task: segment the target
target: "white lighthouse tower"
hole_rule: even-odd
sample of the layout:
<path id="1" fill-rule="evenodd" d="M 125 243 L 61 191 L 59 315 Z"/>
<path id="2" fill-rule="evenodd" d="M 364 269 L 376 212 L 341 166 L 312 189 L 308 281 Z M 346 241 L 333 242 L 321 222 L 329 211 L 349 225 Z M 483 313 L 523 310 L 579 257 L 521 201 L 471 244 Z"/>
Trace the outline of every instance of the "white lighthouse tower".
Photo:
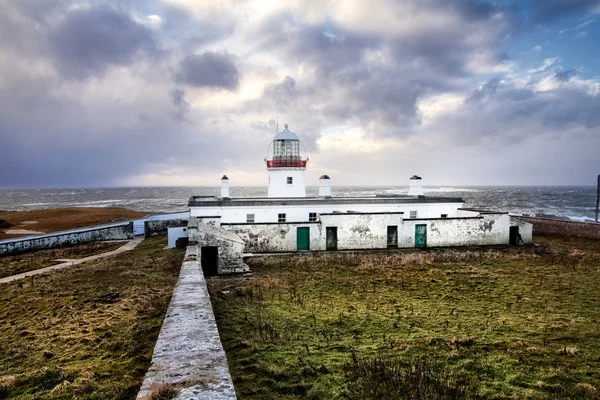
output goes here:
<path id="1" fill-rule="evenodd" d="M 269 176 L 268 197 L 282 198 L 283 197 L 306 197 L 304 178 L 304 173 L 306 169 L 307 159 L 301 159 L 300 148 L 301 143 L 297 135 L 289 130 L 287 124 L 284 124 L 284 130 L 277 134 L 272 143 L 272 155 L 270 159 L 266 159 L 267 170 L 269 171 Z"/>

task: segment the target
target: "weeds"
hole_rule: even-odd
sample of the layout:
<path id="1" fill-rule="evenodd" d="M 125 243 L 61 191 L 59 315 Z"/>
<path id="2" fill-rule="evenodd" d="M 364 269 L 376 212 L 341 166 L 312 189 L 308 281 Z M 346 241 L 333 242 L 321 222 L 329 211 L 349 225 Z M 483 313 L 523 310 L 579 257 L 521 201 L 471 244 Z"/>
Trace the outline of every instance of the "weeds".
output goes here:
<path id="1" fill-rule="evenodd" d="M 0 399 L 134 399 L 149 365 L 152 353 L 178 274 L 183 254 L 182 250 L 162 250 L 166 243 L 166 236 L 148 238 L 131 251 L 36 277 L 34 285 L 28 280 L 1 285 L 0 295 Z"/>
<path id="2" fill-rule="evenodd" d="M 212 302 L 239 399 L 331 399 L 378 398 L 377 390 L 385 391 L 381 398 L 399 398 L 385 382 L 390 380 L 418 398 L 452 398 L 456 396 L 470 398 L 595 398 L 594 389 L 600 387 L 600 344 L 597 340 L 600 317 L 600 242 L 570 240 L 567 246 L 560 239 L 544 238 L 540 247 L 498 249 L 440 250 L 409 252 L 339 253 L 256 258 L 248 261 L 255 275 L 250 278 L 221 278 L 208 281 Z M 378 373 L 386 378 L 378 382 Z M 357 353 L 356 363 L 350 356 Z"/>

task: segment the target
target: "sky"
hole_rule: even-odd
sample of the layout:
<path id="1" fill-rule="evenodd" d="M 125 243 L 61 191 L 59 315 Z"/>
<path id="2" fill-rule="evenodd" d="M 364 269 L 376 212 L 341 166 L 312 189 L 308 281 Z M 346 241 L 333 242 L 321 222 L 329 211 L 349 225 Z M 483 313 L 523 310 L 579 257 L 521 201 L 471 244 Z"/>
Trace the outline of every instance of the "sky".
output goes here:
<path id="1" fill-rule="evenodd" d="M 302 0 L 286 1 L 242 0 L 133 0 L 84 2 L 67 0 L 0 0 L 0 187 L 19 188 L 123 186 L 218 186 L 221 175 L 228 174 L 232 186 L 267 185 L 264 159 L 277 129 L 285 124 L 301 138 L 309 160 L 305 181 L 316 186 L 320 175 L 329 174 L 333 185 L 407 185 L 410 175 L 422 175 L 425 185 L 593 185 L 600 167 L 600 0 L 521 0 L 517 1 L 435 0 Z"/>

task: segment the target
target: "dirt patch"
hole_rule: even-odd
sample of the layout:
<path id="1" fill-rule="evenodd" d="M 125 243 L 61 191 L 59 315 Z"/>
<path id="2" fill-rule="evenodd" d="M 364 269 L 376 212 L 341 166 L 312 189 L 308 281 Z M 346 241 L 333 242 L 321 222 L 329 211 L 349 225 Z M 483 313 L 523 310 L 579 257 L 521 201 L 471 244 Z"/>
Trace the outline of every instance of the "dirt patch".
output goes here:
<path id="1" fill-rule="evenodd" d="M 45 232 L 23 229 L 11 229 L 4 231 L 5 234 L 13 236 L 33 235 L 44 234 Z"/>
<path id="2" fill-rule="evenodd" d="M 6 229 L 10 227 L 14 230 L 24 229 L 28 231 L 30 226 L 35 225 L 35 232 L 49 233 L 72 229 L 119 222 L 143 217 L 149 214 L 145 212 L 140 212 L 118 207 L 108 207 L 104 208 L 92 207 L 75 207 L 71 208 L 64 208 L 11 212 L 0 212 L 0 219 L 11 225 L 4 228 L 0 227 L 0 240 L 30 235 L 30 233 L 23 233 L 11 234 L 6 232 Z"/>

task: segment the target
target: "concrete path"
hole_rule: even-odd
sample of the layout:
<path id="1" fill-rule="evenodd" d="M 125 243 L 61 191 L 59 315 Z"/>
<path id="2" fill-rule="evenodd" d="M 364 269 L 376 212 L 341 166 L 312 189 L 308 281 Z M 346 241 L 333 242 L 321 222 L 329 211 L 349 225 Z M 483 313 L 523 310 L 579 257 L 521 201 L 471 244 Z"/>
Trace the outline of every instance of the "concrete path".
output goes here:
<path id="1" fill-rule="evenodd" d="M 104 253 L 89 256 L 84 258 L 64 260 L 56 260 L 65 262 L 48 267 L 43 268 L 14 275 L 0 279 L 0 284 L 6 283 L 32 276 L 46 273 L 52 271 L 57 270 L 101 258 L 103 258 L 129 251 L 135 248 L 144 238 L 142 235 L 131 240 L 124 245 L 112 251 Z"/>

